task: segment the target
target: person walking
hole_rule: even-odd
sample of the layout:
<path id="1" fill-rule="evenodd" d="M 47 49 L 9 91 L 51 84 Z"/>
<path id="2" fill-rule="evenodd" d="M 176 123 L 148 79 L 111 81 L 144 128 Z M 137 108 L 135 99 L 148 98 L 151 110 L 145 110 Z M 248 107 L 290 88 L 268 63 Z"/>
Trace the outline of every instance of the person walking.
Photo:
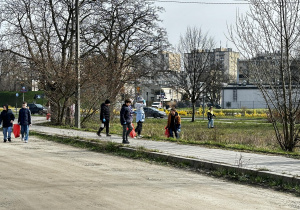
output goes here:
<path id="1" fill-rule="evenodd" d="M 170 137 L 174 138 L 173 137 L 173 131 L 175 134 L 175 136 L 178 140 L 179 136 L 179 132 L 181 131 L 181 118 L 175 108 L 172 108 L 168 117 L 167 128 L 169 129 Z"/>
<path id="2" fill-rule="evenodd" d="M 214 122 L 213 117 L 215 117 L 214 113 L 213 112 L 213 106 L 211 106 L 208 111 L 207 115 L 208 121 L 208 128 L 214 128 Z"/>
<path id="3" fill-rule="evenodd" d="M 124 104 L 122 106 L 120 113 L 120 122 L 123 127 L 123 132 L 122 136 L 123 140 L 122 143 L 125 144 L 129 144 L 130 142 L 128 140 L 128 136 L 132 130 L 133 128 L 131 124 L 132 124 L 132 119 L 130 105 L 131 105 L 131 101 L 130 99 L 126 99 Z"/>
<path id="4" fill-rule="evenodd" d="M 23 102 L 22 107 L 19 111 L 18 124 L 22 125 L 21 126 L 21 138 L 22 142 L 24 140 L 25 143 L 28 143 L 29 131 L 29 127 L 31 124 L 31 113 L 29 109 L 27 107 L 27 103 L 25 102 Z"/>
<path id="5" fill-rule="evenodd" d="M 136 119 L 137 125 L 135 131 L 136 131 L 138 135 L 137 138 L 141 138 L 144 136 L 141 136 L 142 129 L 143 123 L 145 119 L 145 115 L 144 108 L 146 105 L 146 101 L 141 97 L 139 97 L 136 104 L 135 103 L 136 113 Z"/>
<path id="6" fill-rule="evenodd" d="M 109 133 L 109 128 L 110 114 L 110 110 L 109 108 L 110 104 L 110 100 L 107 99 L 104 103 L 101 104 L 100 119 L 100 120 L 102 123 L 97 133 L 98 136 L 101 136 L 101 132 L 106 126 L 106 136 L 112 136 Z"/>
<path id="7" fill-rule="evenodd" d="M 3 132 L 3 136 L 4 143 L 8 141 L 9 142 L 11 142 L 11 134 L 12 130 L 13 122 L 15 118 L 15 117 L 11 109 L 9 109 L 7 104 L 3 105 L 3 110 L 0 115 L 0 125 L 2 122 Z"/>

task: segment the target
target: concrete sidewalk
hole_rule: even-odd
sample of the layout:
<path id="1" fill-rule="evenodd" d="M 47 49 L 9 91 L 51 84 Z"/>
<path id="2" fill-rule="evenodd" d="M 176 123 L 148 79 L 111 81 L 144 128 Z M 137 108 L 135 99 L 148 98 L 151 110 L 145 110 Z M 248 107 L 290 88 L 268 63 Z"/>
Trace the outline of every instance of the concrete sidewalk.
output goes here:
<path id="1" fill-rule="evenodd" d="M 206 147 L 187 145 L 182 145 L 170 142 L 163 142 L 140 139 L 133 139 L 129 138 L 130 144 L 129 146 L 134 148 L 141 147 L 148 149 L 156 150 L 163 154 L 170 156 L 180 157 L 184 159 L 195 159 L 207 163 L 212 163 L 216 165 L 225 165 L 229 167 L 248 169 L 246 170 L 262 171 L 265 173 L 283 177 L 293 179 L 296 183 L 300 183 L 300 160 L 274 155 L 267 155 L 233 151 L 228 150 L 205 148 Z M 80 131 L 68 129 L 62 129 L 33 125 L 29 129 L 51 135 L 62 135 L 71 137 L 75 137 L 91 139 L 99 139 L 105 141 L 110 141 L 120 143 L 122 142 L 122 136 L 113 135 L 110 137 L 99 137 L 95 134 L 97 133 Z M 33 124 L 37 123 L 45 118 L 33 117 Z"/>

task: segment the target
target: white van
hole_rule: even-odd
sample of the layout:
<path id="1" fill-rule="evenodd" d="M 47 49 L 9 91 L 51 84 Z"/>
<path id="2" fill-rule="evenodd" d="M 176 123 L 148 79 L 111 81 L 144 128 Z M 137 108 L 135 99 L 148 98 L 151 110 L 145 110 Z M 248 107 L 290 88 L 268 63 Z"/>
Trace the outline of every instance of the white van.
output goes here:
<path id="1" fill-rule="evenodd" d="M 153 102 L 152 105 L 152 107 L 157 108 L 162 108 L 162 106 L 161 102 Z"/>

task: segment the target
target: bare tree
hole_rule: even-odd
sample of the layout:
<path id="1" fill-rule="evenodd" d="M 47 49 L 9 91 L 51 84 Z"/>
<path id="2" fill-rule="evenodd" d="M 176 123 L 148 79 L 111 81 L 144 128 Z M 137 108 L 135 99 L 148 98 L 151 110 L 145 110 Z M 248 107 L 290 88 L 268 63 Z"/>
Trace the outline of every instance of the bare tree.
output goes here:
<path id="1" fill-rule="evenodd" d="M 214 47 L 214 43 L 213 39 L 206 34 L 203 33 L 201 29 L 193 28 L 187 28 L 186 34 L 180 37 L 180 42 L 178 48 L 178 52 L 181 57 L 183 69 L 178 71 L 171 71 L 172 75 L 169 79 L 171 84 L 179 89 L 183 90 L 183 92 L 187 94 L 192 103 L 193 108 L 192 123 L 195 119 L 195 104 L 196 102 L 204 92 L 207 86 L 206 81 L 210 80 L 210 70 L 214 63 L 211 60 L 211 52 Z"/>
<path id="2" fill-rule="evenodd" d="M 147 1 L 118 0 L 92 1 L 80 0 L 81 50 L 81 67 L 82 71 L 81 86 L 85 96 L 90 96 L 87 92 L 97 94 L 95 102 L 100 94 L 104 98 L 110 98 L 114 100 L 126 82 L 134 79 L 132 69 L 134 56 L 146 56 L 157 51 L 166 38 L 165 31 L 158 24 L 159 20 L 158 13 L 162 10 Z M 50 101 L 53 113 L 52 118 L 55 123 L 62 124 L 65 114 L 66 108 L 73 104 L 77 81 L 77 75 L 74 69 L 74 59 L 75 49 L 74 45 L 75 29 L 75 11 L 74 0 L 49 0 L 45 1 L 35 0 L 4 0 L 1 9 L 2 14 L 0 38 L 4 44 L 1 50 L 12 53 L 28 61 L 30 67 L 38 76 L 41 87 Z M 95 110 L 93 105 L 84 110 Z M 102 84 L 96 85 L 91 88 L 91 84 Z M 85 103 L 90 105 L 95 103 Z"/>
<path id="3" fill-rule="evenodd" d="M 250 4 L 250 10 L 247 14 L 238 16 L 236 24 L 230 28 L 230 39 L 249 62 L 249 70 L 248 74 L 252 81 L 256 82 L 268 106 L 270 118 L 272 122 L 278 143 L 283 150 L 289 151 L 293 151 L 299 140 L 299 129 L 296 125 L 296 118 L 299 113 L 299 96 L 300 92 L 299 81 L 299 59 L 300 24 L 299 17 L 300 1 L 270 0 L 271 1 L 253 0 L 249 0 Z"/>

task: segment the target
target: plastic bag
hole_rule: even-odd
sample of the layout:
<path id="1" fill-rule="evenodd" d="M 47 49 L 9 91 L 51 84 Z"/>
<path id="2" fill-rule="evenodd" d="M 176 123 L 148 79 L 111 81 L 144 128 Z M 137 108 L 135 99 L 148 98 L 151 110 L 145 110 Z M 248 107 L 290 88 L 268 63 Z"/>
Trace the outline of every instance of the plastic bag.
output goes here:
<path id="1" fill-rule="evenodd" d="M 19 137 L 20 135 L 20 125 L 18 124 L 14 124 L 13 127 L 13 131 L 15 138 Z"/>
<path id="2" fill-rule="evenodd" d="M 131 124 L 133 128 L 129 135 L 130 135 L 131 138 L 133 138 L 137 135 L 136 134 L 133 124 Z"/>
<path id="3" fill-rule="evenodd" d="M 168 128 L 166 126 L 165 129 L 165 136 L 169 138 L 170 137 L 170 133 Z"/>

